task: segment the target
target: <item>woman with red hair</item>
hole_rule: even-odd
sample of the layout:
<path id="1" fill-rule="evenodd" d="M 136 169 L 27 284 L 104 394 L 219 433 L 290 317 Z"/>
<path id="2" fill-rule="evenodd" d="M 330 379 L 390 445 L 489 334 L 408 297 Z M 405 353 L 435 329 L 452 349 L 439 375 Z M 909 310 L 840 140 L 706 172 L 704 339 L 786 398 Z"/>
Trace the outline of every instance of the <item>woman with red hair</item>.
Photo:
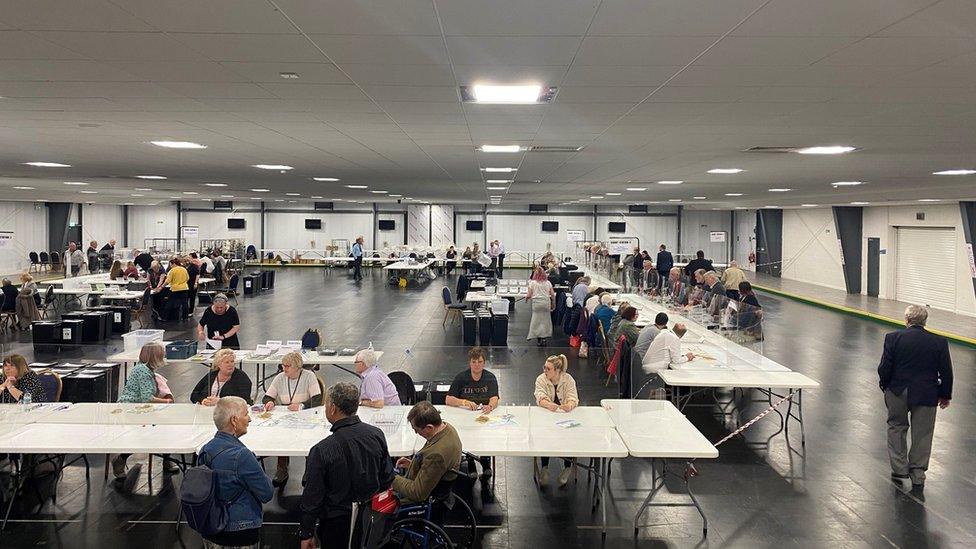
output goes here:
<path id="1" fill-rule="evenodd" d="M 528 286 L 526 301 L 531 304 L 532 315 L 528 332 L 527 340 L 536 339 L 539 346 L 545 345 L 546 341 L 552 334 L 552 323 L 551 312 L 554 308 L 555 293 L 552 285 L 549 281 L 545 271 L 541 266 L 536 266 Z"/>

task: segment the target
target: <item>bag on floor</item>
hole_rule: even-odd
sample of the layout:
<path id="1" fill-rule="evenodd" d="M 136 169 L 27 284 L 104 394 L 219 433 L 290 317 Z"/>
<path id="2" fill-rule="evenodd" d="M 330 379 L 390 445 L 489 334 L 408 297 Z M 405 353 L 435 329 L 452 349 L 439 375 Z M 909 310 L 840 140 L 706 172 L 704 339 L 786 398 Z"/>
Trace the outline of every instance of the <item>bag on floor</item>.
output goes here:
<path id="1" fill-rule="evenodd" d="M 203 536 L 209 536 L 223 531 L 228 523 L 228 503 L 220 501 L 217 495 L 218 480 L 216 471 L 211 468 L 214 459 L 229 448 L 224 448 L 209 460 L 201 459 L 201 464 L 187 469 L 180 487 L 180 504 L 189 526 Z"/>
<path id="2" fill-rule="evenodd" d="M 588 349 L 589 347 L 586 341 L 581 341 L 579 349 L 578 356 L 580 358 L 588 358 Z"/>
<path id="3" fill-rule="evenodd" d="M 317 349 L 321 344 L 321 335 L 318 329 L 309 328 L 303 335 L 301 339 L 301 349 Z"/>
<path id="4" fill-rule="evenodd" d="M 569 345 L 574 348 L 579 348 L 582 342 L 580 336 L 576 335 L 572 335 L 569 339 Z"/>

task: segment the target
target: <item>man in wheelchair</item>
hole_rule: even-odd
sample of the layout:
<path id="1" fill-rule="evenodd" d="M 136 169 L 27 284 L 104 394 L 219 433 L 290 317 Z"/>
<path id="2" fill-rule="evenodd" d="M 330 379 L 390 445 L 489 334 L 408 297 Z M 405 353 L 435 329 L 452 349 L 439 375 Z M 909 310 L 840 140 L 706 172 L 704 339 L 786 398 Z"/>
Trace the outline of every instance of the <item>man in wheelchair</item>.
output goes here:
<path id="1" fill-rule="evenodd" d="M 426 502 L 432 494 L 436 495 L 450 490 L 450 486 L 457 477 L 456 471 L 460 465 L 462 450 L 460 438 L 452 425 L 442 421 L 440 413 L 429 401 L 423 401 L 416 404 L 409 412 L 407 418 L 414 432 L 426 440 L 422 449 L 411 458 L 401 457 L 396 461 L 396 468 L 406 470 L 405 475 L 398 475 L 394 478 L 392 488 L 399 495 L 401 502 L 406 504 Z"/>

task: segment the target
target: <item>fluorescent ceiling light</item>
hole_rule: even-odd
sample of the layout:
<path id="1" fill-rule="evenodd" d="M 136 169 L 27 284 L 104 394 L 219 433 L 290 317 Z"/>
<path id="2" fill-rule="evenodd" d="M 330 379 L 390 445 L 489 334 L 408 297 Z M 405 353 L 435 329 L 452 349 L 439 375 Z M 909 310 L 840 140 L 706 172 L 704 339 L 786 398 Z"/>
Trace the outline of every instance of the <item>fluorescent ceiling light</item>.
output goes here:
<path id="1" fill-rule="evenodd" d="M 831 155 L 848 153 L 857 149 L 850 146 L 815 146 L 813 147 L 809 147 L 798 149 L 795 151 L 800 154 L 825 155 Z"/>
<path id="2" fill-rule="evenodd" d="M 482 145 L 479 150 L 486 153 L 516 153 L 521 151 L 522 147 L 519 145 Z"/>
<path id="3" fill-rule="evenodd" d="M 130 202 L 126 202 L 124 203 L 120 204 L 122 205 L 134 205 L 134 203 Z"/>
<path id="4" fill-rule="evenodd" d="M 542 91 L 542 86 L 537 84 L 521 85 L 505 85 L 475 84 L 472 88 L 472 94 L 476 103 L 526 104 L 537 103 Z"/>
<path id="5" fill-rule="evenodd" d="M 388 191 L 384 190 L 371 190 L 370 192 L 374 194 L 388 194 Z"/>
<path id="6" fill-rule="evenodd" d="M 866 205 L 870 204 L 870 202 L 860 201 L 856 201 L 849 203 L 852 205 Z"/>
<path id="7" fill-rule="evenodd" d="M 933 172 L 933 175 L 971 175 L 976 174 L 976 170 L 972 169 L 950 169 L 941 171 Z"/>
<path id="8" fill-rule="evenodd" d="M 801 204 L 801 207 L 815 207 L 820 206 L 817 204 Z"/>
<path id="9" fill-rule="evenodd" d="M 605 198 L 601 195 L 597 195 L 593 196 L 590 196 L 590 199 L 601 199 Z"/>
<path id="10" fill-rule="evenodd" d="M 136 188 L 133 190 L 147 192 L 152 191 L 152 189 L 150 188 Z"/>
<path id="11" fill-rule="evenodd" d="M 292 166 L 284 165 L 262 164 L 252 165 L 251 166 L 259 169 L 285 171 L 294 169 Z"/>
<path id="12" fill-rule="evenodd" d="M 607 191 L 606 196 L 619 196 L 623 193 L 615 192 L 608 192 Z"/>
<path id="13" fill-rule="evenodd" d="M 703 196 L 694 196 L 693 199 L 698 200 L 703 200 L 708 198 L 704 196 Z"/>
<path id="14" fill-rule="evenodd" d="M 507 188 L 508 187 L 500 186 L 489 186 L 485 188 L 488 190 L 496 191 L 499 190 L 506 190 Z"/>
<path id="15" fill-rule="evenodd" d="M 234 198 L 234 195 L 221 195 L 221 198 Z"/>
<path id="16" fill-rule="evenodd" d="M 336 182 L 340 180 L 339 178 L 329 177 L 314 177 L 312 178 L 314 181 L 325 182 Z"/>
<path id="17" fill-rule="evenodd" d="M 29 186 L 14 186 L 13 189 L 22 190 L 35 190 L 35 187 Z"/>
<path id="18" fill-rule="evenodd" d="M 743 196 L 743 194 L 741 193 L 725 193 L 725 196 L 732 197 L 736 197 Z"/>
<path id="19" fill-rule="evenodd" d="M 129 196 L 136 197 L 140 197 L 145 196 L 142 194 L 134 193 Z"/>
<path id="20" fill-rule="evenodd" d="M 196 195 L 200 193 L 193 191 L 192 191 L 185 191 L 181 194 L 188 195 Z"/>
<path id="21" fill-rule="evenodd" d="M 771 188 L 767 190 L 770 192 L 788 192 L 793 190 L 790 188 Z"/>
<path id="22" fill-rule="evenodd" d="M 316 199 L 321 199 L 324 197 L 322 196 L 312 196 L 309 198 Z"/>
<path id="23" fill-rule="evenodd" d="M 225 187 L 228 185 L 221 183 L 206 183 L 203 185 L 210 187 Z"/>
<path id="24" fill-rule="evenodd" d="M 151 144 L 161 147 L 179 149 L 205 149 L 208 147 L 199 143 L 184 141 L 150 141 Z"/>
<path id="25" fill-rule="evenodd" d="M 769 209 L 773 208 L 777 208 L 780 206 L 778 206 L 767 205 L 763 207 Z"/>
<path id="26" fill-rule="evenodd" d="M 86 182 L 71 181 L 67 181 L 63 183 L 66 185 L 75 186 L 87 186 L 90 184 Z"/>
<path id="27" fill-rule="evenodd" d="M 663 181 L 658 181 L 657 184 L 664 185 L 679 185 L 683 183 L 683 181 L 675 180 L 667 180 Z"/>
<path id="28" fill-rule="evenodd" d="M 716 169 L 711 169 L 706 172 L 712 174 L 735 174 L 740 173 L 745 171 L 744 169 L 734 168 L 714 168 Z"/>
<path id="29" fill-rule="evenodd" d="M 251 200 L 263 200 L 262 198 L 258 197 L 250 197 Z"/>
<path id="30" fill-rule="evenodd" d="M 512 173 L 517 171 L 517 168 L 495 167 L 487 167 L 481 169 L 484 171 L 490 173 Z"/>
<path id="31" fill-rule="evenodd" d="M 284 199 L 276 199 L 273 201 L 278 202 L 284 202 Z"/>
<path id="32" fill-rule="evenodd" d="M 645 187 L 629 187 L 631 188 L 626 188 L 627 191 L 632 191 L 637 192 L 641 191 L 645 191 L 648 189 Z"/>
<path id="33" fill-rule="evenodd" d="M 680 202 L 683 200 L 681 199 L 670 199 L 667 201 L 672 202 Z"/>
<path id="34" fill-rule="evenodd" d="M 154 175 L 137 175 L 136 177 L 140 179 L 151 180 L 165 180 L 168 178 L 164 176 Z"/>
<path id="35" fill-rule="evenodd" d="M 287 197 L 288 196 L 301 196 L 301 194 L 299 193 L 285 193 Z"/>
<path id="36" fill-rule="evenodd" d="M 269 189 L 259 188 L 252 188 L 251 191 L 256 192 L 269 192 Z"/>
<path id="37" fill-rule="evenodd" d="M 365 189 L 369 187 L 365 185 L 364 185 L 346 185 L 347 188 L 354 189 Z"/>
<path id="38" fill-rule="evenodd" d="M 393 197 L 401 197 L 404 195 L 400 194 L 391 194 L 388 196 Z"/>
<path id="39" fill-rule="evenodd" d="M 941 200 L 939 199 L 923 198 L 925 199 L 920 199 L 917 201 L 922 202 L 937 202 Z"/>
<path id="40" fill-rule="evenodd" d="M 488 179 L 487 178 L 486 183 L 492 184 L 497 183 L 512 183 L 513 181 L 514 180 L 506 179 Z"/>
<path id="41" fill-rule="evenodd" d="M 31 162 L 27 162 L 23 164 L 36 167 L 45 167 L 60 168 L 71 167 L 71 165 L 59 163 L 51 162 L 46 162 L 35 161 Z"/>
<path id="42" fill-rule="evenodd" d="M 79 193 L 86 194 L 98 194 L 97 191 L 87 190 L 80 190 Z"/>
<path id="43" fill-rule="evenodd" d="M 864 184 L 864 182 L 856 181 L 837 181 L 830 184 L 835 187 L 848 186 L 855 186 Z"/>

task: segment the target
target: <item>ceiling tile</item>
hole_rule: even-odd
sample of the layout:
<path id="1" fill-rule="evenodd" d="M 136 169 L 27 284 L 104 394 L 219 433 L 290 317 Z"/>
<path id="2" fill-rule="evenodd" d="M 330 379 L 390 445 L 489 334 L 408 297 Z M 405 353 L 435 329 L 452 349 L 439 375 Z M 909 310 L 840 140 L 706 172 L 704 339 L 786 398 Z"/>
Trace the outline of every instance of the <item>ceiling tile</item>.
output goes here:
<path id="1" fill-rule="evenodd" d="M 224 61 L 219 64 L 226 69 L 234 72 L 251 81 L 260 83 L 267 82 L 282 82 L 281 73 L 292 72 L 298 74 L 300 83 L 317 84 L 325 84 L 348 83 L 349 81 L 334 64 L 322 62 L 318 63 L 314 62 L 306 63 L 284 62 L 242 62 Z"/>
<path id="2" fill-rule="evenodd" d="M 438 36 L 361 36 L 357 35 L 343 36 L 315 34 L 310 37 L 334 62 L 340 65 L 348 63 L 373 64 L 449 64 L 448 58 L 442 38 Z"/>
<path id="3" fill-rule="evenodd" d="M 68 60 L 81 59 L 84 57 L 76 52 L 49 41 L 33 33 L 20 31 L 0 31 L 0 59 L 15 60 Z"/>
<path id="4" fill-rule="evenodd" d="M 920 37 L 910 36 L 894 36 L 892 37 L 869 37 L 833 54 L 824 60 L 824 64 L 840 66 L 893 66 L 920 67 L 940 62 L 952 57 L 976 51 L 976 38 L 952 36 L 939 37 L 925 36 Z"/>
<path id="5" fill-rule="evenodd" d="M 127 32 L 79 32 L 44 31 L 35 33 L 40 37 L 92 59 L 104 61 L 205 61 L 204 56 L 182 44 L 170 36 L 162 33 L 146 32 L 137 33 Z"/>
<path id="6" fill-rule="evenodd" d="M 839 37 L 753 37 L 731 36 L 724 39 L 695 62 L 695 66 L 798 66 L 809 65 L 838 51 L 857 40 L 856 37 L 843 36 Z"/>
<path id="7" fill-rule="evenodd" d="M 286 16 L 296 23 L 305 33 L 314 34 L 359 35 L 422 35 L 439 36 L 440 34 L 433 8 L 433 3 L 429 0 L 360 0 L 340 2 L 309 2 L 305 0 L 274 0 Z"/>
<path id="8" fill-rule="evenodd" d="M 304 36 L 293 34 L 179 34 L 174 36 L 185 45 L 216 61 L 281 62 L 320 62 L 325 61 L 320 52 Z"/>
<path id="9" fill-rule="evenodd" d="M 461 65 L 567 65 L 572 61 L 579 42 L 579 37 L 567 36 L 550 37 L 542 36 L 528 36 L 502 37 L 498 36 L 474 37 L 451 36 L 446 40 L 454 63 Z"/>
<path id="10" fill-rule="evenodd" d="M 436 4 L 446 36 L 496 36 L 500 34 L 507 36 L 580 36 L 584 33 L 600 2 L 596 0 L 539 0 L 532 2 L 521 0 L 494 0 L 490 3 L 479 0 L 452 0 Z"/>
<path id="11" fill-rule="evenodd" d="M 116 31 L 150 31 L 151 27 L 115 3 L 108 0 L 6 0 L 4 4 L 4 9 L 0 17 L 10 27 L 28 30 Z"/>
<path id="12" fill-rule="evenodd" d="M 347 64 L 341 66 L 342 70 L 346 72 L 353 81 L 360 85 L 375 84 L 391 85 L 434 86 L 453 86 L 455 82 L 449 66 L 445 65 L 401 65 L 379 64 Z"/>
<path id="13" fill-rule="evenodd" d="M 690 61 L 715 40 L 711 37 L 701 37 L 673 36 L 665 37 L 655 36 L 651 37 L 641 36 L 591 36 L 586 37 L 576 59 L 575 65 L 618 66 L 622 65 L 637 66 L 682 66 Z"/>
<path id="14" fill-rule="evenodd" d="M 658 0 L 651 2 L 644 0 L 604 0 L 590 30 L 589 35 L 720 36 L 745 17 L 754 9 L 762 4 L 762 0 L 732 0 L 717 2 L 706 0 Z"/>
<path id="15" fill-rule="evenodd" d="M 954 36 L 976 37 L 976 11 L 970 0 L 942 0 L 934 3 L 925 2 L 929 7 L 880 31 L 877 35 L 884 36 L 929 36 L 933 37 Z"/>
<path id="16" fill-rule="evenodd" d="M 869 36 L 931 4 L 931 0 L 862 0 L 847 2 L 810 2 L 806 0 L 779 0 L 769 3 L 735 30 L 734 36 Z"/>
<path id="17" fill-rule="evenodd" d="M 126 11 L 143 20 L 156 29 L 168 32 L 237 33 L 293 33 L 297 32 L 291 24 L 275 10 L 271 2 L 242 2 L 238 0 L 168 0 L 164 2 L 156 0 L 126 0 L 123 5 Z"/>

